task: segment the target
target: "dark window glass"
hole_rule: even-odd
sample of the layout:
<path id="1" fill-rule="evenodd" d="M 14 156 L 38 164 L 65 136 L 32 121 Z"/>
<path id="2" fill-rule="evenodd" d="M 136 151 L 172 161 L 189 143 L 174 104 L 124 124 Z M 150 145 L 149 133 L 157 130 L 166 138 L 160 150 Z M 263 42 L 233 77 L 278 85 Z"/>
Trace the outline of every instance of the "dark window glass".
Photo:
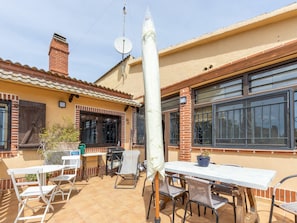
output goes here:
<path id="1" fill-rule="evenodd" d="M 163 112 L 166 111 L 173 109 L 177 109 L 179 106 L 179 96 L 174 96 L 176 97 L 166 98 L 168 99 L 163 99 L 161 103 L 161 109 Z"/>
<path id="2" fill-rule="evenodd" d="M 36 102 L 20 100 L 19 105 L 19 147 L 22 148 L 27 148 L 38 147 L 40 144 L 40 140 L 39 135 L 41 131 L 45 128 L 46 106 L 45 104 Z"/>
<path id="3" fill-rule="evenodd" d="M 270 90 L 285 87 L 296 85 L 297 85 L 297 64 L 292 63 L 294 64 L 288 64 L 284 66 L 280 66 L 276 68 L 266 69 L 268 70 L 258 72 L 254 74 L 250 74 L 249 77 L 249 89 L 251 93 L 260 92 L 266 90 Z"/>
<path id="4" fill-rule="evenodd" d="M 196 104 L 208 102 L 213 102 L 219 100 L 237 96 L 241 96 L 243 94 L 243 90 L 242 79 L 236 79 L 234 80 L 228 81 L 213 85 L 200 89 L 198 89 L 194 91 L 195 103 Z"/>
<path id="5" fill-rule="evenodd" d="M 179 112 L 174 112 L 170 113 L 170 145 L 178 145 L 179 143 L 179 124 L 180 116 Z"/>
<path id="6" fill-rule="evenodd" d="M 10 142 L 11 123 L 11 101 L 4 101 L 0 100 L 0 150 L 10 150 L 11 145 L 10 144 L 11 140 Z"/>
<path id="7" fill-rule="evenodd" d="M 194 145 L 210 145 L 212 142 L 212 107 L 210 106 L 208 107 L 198 108 L 194 109 L 194 140 L 193 138 Z"/>
<path id="8" fill-rule="evenodd" d="M 290 143 L 288 135 L 288 131 L 289 115 L 287 111 L 288 107 L 289 92 L 284 92 L 249 98 L 243 100 L 215 105 L 215 112 L 216 116 L 215 121 L 215 125 L 216 129 L 215 136 L 216 145 L 242 145 L 251 147 L 258 146 L 267 146 L 290 147 Z"/>
<path id="9" fill-rule="evenodd" d="M 295 144 L 295 148 L 297 145 L 297 92 L 295 92 L 294 95 L 294 128 Z"/>
<path id="10" fill-rule="evenodd" d="M 194 90 L 194 95 L 196 107 L 194 110 L 193 142 L 194 145 L 199 146 L 204 145 L 208 145 L 212 144 L 212 106 L 200 107 L 199 104 L 208 103 L 225 99 L 229 98 L 243 95 L 243 82 L 241 78 L 239 79 L 235 79 L 216 84 L 203 88 Z"/>
<path id="11" fill-rule="evenodd" d="M 80 131 L 81 142 L 85 143 L 88 146 L 114 146 L 118 145 L 121 139 L 121 117 L 112 115 L 96 113 L 81 112 L 80 117 Z"/>
<path id="12" fill-rule="evenodd" d="M 145 126 L 144 111 L 144 107 L 140 108 L 136 114 L 136 143 L 139 145 L 144 145 L 145 143 Z"/>

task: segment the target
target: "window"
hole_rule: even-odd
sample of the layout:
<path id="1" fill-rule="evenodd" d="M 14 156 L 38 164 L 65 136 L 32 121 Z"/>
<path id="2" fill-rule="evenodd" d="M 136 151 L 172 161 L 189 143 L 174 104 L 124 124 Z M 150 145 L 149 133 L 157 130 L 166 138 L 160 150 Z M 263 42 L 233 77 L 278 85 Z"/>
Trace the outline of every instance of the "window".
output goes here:
<path id="1" fill-rule="evenodd" d="M 250 147 L 259 146 L 272 147 L 270 146 L 285 147 L 290 147 L 289 132 L 289 113 L 287 112 L 289 105 L 290 91 L 277 93 L 247 98 L 242 100 L 235 101 L 214 105 L 215 115 L 214 123 L 215 131 L 215 145 L 220 146 L 248 146 Z"/>
<path id="2" fill-rule="evenodd" d="M 251 93 L 260 92 L 265 90 L 278 89 L 276 88 L 286 87 L 290 86 L 297 85 L 297 64 L 295 63 L 289 63 L 291 64 L 286 64 L 282 66 L 276 67 L 259 72 L 249 74 L 249 89 Z"/>
<path id="3" fill-rule="evenodd" d="M 195 101 L 195 106 L 193 116 L 194 121 L 193 125 L 193 144 L 197 146 L 206 145 L 212 145 L 212 125 L 213 121 L 212 110 L 212 103 L 216 101 L 222 100 L 238 96 L 242 96 L 243 92 L 243 83 L 242 79 L 238 78 L 209 86 L 199 89 L 193 90 Z"/>
<path id="4" fill-rule="evenodd" d="M 295 144 L 295 148 L 297 145 L 297 92 L 295 92 L 294 95 L 294 134 Z"/>
<path id="5" fill-rule="evenodd" d="M 46 106 L 45 104 L 36 102 L 20 100 L 19 103 L 19 147 L 22 148 L 30 148 L 35 147 L 37 148 L 40 144 L 39 134 L 45 127 Z"/>
<path id="6" fill-rule="evenodd" d="M 194 90 L 195 104 L 198 104 L 207 102 L 211 102 L 236 96 L 240 96 L 243 94 L 242 79 L 236 79 L 234 80 L 228 81 L 221 83 L 220 83 L 203 88 L 202 89 Z"/>
<path id="7" fill-rule="evenodd" d="M 85 112 L 81 111 L 80 116 L 80 123 L 81 133 L 80 131 L 81 142 L 85 143 L 88 146 L 114 146 L 118 145 L 121 139 L 121 117 L 113 115 L 106 114 L 94 113 Z"/>
<path id="8" fill-rule="evenodd" d="M 9 150 L 11 146 L 10 144 L 10 140 L 11 118 L 11 101 L 6 101 L 0 100 L 0 150 Z"/>
<path id="9" fill-rule="evenodd" d="M 193 141 L 194 145 L 210 145 L 212 142 L 212 108 L 213 107 L 210 106 L 206 107 L 198 108 L 194 109 L 194 134 Z"/>
<path id="10" fill-rule="evenodd" d="M 180 116 L 179 112 L 174 112 L 170 113 L 170 145 L 178 145 L 179 143 L 179 126 Z"/>
<path id="11" fill-rule="evenodd" d="M 193 145 L 198 146 L 205 145 L 217 147 L 225 147 L 271 149 L 291 149 L 296 148 L 297 142 L 297 61 L 290 61 L 288 62 L 267 67 L 243 74 L 238 79 L 229 80 L 193 90 L 194 99 L 193 122 Z"/>
<path id="12" fill-rule="evenodd" d="M 145 143 L 145 124 L 144 111 L 144 107 L 140 107 L 142 108 L 139 108 L 137 113 L 135 113 L 136 117 L 136 143 L 139 145 L 144 145 Z"/>

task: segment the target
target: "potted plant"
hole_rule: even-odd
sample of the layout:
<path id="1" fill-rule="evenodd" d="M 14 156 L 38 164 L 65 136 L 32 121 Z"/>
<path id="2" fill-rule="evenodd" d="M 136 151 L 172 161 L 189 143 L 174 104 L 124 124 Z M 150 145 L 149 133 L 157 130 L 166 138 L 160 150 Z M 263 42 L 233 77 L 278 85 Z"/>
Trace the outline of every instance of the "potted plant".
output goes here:
<path id="1" fill-rule="evenodd" d="M 45 160 L 45 164 L 61 164 L 61 155 L 69 155 L 69 151 L 78 149 L 79 143 L 79 129 L 75 127 L 73 123 L 69 121 L 64 121 L 64 123 L 56 123 L 49 127 L 42 130 L 42 131 L 39 135 L 43 146 L 39 150 Z"/>
<path id="2" fill-rule="evenodd" d="M 207 150 L 203 150 L 200 155 L 197 156 L 197 161 L 199 166 L 204 167 L 208 167 L 210 160 L 209 151 Z"/>

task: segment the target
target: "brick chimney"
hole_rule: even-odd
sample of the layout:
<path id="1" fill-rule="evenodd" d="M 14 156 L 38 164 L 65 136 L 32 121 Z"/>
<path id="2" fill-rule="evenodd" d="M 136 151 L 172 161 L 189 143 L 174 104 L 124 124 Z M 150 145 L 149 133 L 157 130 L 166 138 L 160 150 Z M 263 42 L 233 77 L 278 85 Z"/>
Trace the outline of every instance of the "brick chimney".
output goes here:
<path id="1" fill-rule="evenodd" d="M 66 41 L 66 38 L 58 34 L 54 33 L 53 37 L 50 44 L 50 47 L 48 55 L 49 55 L 49 71 L 65 75 L 68 75 L 68 57 L 69 53 L 68 44 Z"/>

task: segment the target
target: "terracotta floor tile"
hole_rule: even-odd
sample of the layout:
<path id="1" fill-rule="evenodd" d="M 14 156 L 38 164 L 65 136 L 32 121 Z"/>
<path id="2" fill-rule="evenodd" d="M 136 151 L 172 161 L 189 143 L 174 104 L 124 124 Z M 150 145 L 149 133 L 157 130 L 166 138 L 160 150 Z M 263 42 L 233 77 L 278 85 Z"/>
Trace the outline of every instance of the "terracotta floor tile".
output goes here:
<path id="1" fill-rule="evenodd" d="M 145 222 L 154 223 L 154 218 L 155 210 L 152 205 L 150 214 L 150 218 L 146 221 L 146 216 L 148 208 L 148 204 L 151 191 L 151 186 L 149 181 L 146 182 L 145 192 L 142 198 L 142 187 L 145 178 L 143 172 L 135 189 L 114 189 L 114 184 L 116 177 L 104 176 L 103 178 L 95 177 L 90 178 L 88 182 L 84 181 L 78 181 L 76 185 L 80 192 L 74 190 L 72 196 L 68 202 L 62 200 L 57 196 L 53 205 L 55 209 L 54 213 L 50 212 L 47 215 L 47 223 L 62 223 L 66 222 L 77 223 L 89 223 L 93 222 L 108 223 L 140 223 Z M 0 223 L 8 223 L 13 222 L 17 212 L 17 201 L 13 190 L 4 193 L 1 199 L 0 218 Z M 269 200 L 257 199 L 259 217 L 261 222 L 268 223 L 270 204 Z M 197 208 L 193 207 L 194 212 L 192 216 L 187 215 L 187 222 L 191 223 L 198 222 L 204 223 L 215 222 L 215 218 L 208 209 L 206 216 L 197 217 Z M 228 205 L 219 210 L 220 219 L 220 223 L 227 223 L 234 222 L 233 217 L 233 208 Z M 293 216 L 281 211 L 276 211 L 274 215 L 273 223 L 293 223 Z M 166 208 L 160 211 L 161 223 L 170 223 L 172 218 L 172 209 L 171 202 L 166 204 Z M 182 222 L 184 211 L 184 207 L 180 202 L 175 215 L 175 222 L 178 223 Z M 30 214 L 30 211 L 25 211 L 25 215 Z"/>

